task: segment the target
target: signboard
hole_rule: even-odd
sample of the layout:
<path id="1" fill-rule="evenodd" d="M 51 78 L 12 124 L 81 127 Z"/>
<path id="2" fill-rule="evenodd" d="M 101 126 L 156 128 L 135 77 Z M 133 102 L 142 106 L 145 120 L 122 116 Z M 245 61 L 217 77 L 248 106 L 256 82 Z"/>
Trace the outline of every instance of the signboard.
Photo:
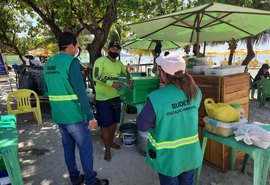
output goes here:
<path id="1" fill-rule="evenodd" d="M 8 77 L 8 72 L 5 64 L 1 53 L 0 54 L 0 78 L 4 78 Z"/>

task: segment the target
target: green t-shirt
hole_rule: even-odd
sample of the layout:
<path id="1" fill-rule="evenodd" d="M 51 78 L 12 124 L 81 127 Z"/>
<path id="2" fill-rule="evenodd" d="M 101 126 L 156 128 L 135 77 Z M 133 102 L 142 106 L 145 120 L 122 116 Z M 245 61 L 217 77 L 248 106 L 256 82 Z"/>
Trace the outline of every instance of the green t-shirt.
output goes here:
<path id="1" fill-rule="evenodd" d="M 117 60 L 113 62 L 109 59 L 106 57 L 99 57 L 95 62 L 93 72 L 93 78 L 96 83 L 95 87 L 96 93 L 96 99 L 99 100 L 107 100 L 113 98 L 120 96 L 119 95 L 118 91 L 114 88 L 112 86 L 113 82 L 117 82 L 120 75 L 125 75 L 126 77 L 126 69 L 124 65 L 121 61 Z"/>

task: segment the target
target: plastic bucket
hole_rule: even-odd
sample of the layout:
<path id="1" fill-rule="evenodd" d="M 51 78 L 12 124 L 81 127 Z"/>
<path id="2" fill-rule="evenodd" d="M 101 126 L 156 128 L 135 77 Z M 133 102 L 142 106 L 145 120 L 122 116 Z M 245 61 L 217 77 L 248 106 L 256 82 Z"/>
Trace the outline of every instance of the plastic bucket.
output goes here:
<path id="1" fill-rule="evenodd" d="M 128 147 L 134 146 L 136 143 L 136 139 L 137 129 L 136 124 L 132 123 L 126 123 L 122 125 L 119 128 L 119 129 L 121 133 L 123 146 Z"/>

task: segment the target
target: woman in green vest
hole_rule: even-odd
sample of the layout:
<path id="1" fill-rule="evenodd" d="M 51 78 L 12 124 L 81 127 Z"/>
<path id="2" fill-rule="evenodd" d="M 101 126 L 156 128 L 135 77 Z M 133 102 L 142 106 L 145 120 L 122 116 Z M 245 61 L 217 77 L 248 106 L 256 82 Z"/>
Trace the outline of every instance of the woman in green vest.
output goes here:
<path id="1" fill-rule="evenodd" d="M 160 76 L 164 84 L 161 88 L 150 93 L 148 96 L 147 102 L 137 118 L 137 126 L 140 131 L 148 131 L 148 138 L 146 152 L 146 162 L 159 174 L 160 184 L 163 185 L 193 185 L 195 170 L 202 162 L 202 153 L 198 135 L 198 111 L 202 96 L 200 89 L 198 88 L 193 79 L 185 70 L 185 60 L 180 56 L 170 54 L 166 56 L 157 58 L 157 62 Z"/>

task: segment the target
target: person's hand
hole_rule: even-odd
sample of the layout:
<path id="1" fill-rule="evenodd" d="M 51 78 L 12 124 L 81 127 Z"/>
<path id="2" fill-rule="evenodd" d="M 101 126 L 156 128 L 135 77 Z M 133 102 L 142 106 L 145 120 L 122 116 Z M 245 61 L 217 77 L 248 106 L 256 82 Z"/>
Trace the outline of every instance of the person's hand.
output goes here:
<path id="1" fill-rule="evenodd" d="M 117 82 L 113 82 L 112 87 L 118 90 L 120 90 L 122 87 L 121 83 Z"/>
<path id="2" fill-rule="evenodd" d="M 97 123 L 96 119 L 93 119 L 89 121 L 88 129 L 91 130 L 96 130 L 97 124 Z"/>

